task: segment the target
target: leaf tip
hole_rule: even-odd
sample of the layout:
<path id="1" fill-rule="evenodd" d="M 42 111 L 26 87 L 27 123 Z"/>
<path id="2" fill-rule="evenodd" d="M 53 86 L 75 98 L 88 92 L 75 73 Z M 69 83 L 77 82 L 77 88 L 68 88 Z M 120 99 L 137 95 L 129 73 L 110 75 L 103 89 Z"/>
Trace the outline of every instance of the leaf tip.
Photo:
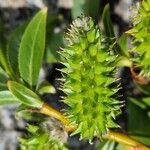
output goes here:
<path id="1" fill-rule="evenodd" d="M 45 7 L 40 11 L 44 14 L 46 14 L 48 9 L 49 8 Z"/>

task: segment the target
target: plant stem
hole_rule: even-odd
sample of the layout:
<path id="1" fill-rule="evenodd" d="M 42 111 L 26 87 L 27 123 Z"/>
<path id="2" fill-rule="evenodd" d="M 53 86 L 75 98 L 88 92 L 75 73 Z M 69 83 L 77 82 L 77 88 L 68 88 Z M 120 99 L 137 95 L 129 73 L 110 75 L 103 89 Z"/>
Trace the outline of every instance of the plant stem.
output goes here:
<path id="1" fill-rule="evenodd" d="M 150 150 L 150 148 L 147 147 L 137 142 L 126 135 L 122 133 L 118 133 L 111 131 L 110 131 L 105 135 L 102 137 L 105 139 L 113 140 L 117 142 L 125 145 L 131 149 L 136 150 Z M 70 122 L 68 118 L 67 118 L 60 112 L 48 105 L 49 104 L 44 103 L 41 109 L 40 108 L 40 113 L 47 115 L 51 117 L 53 117 L 57 119 L 62 122 L 65 127 L 65 130 L 69 132 L 75 131 L 74 130 L 78 127 L 74 125 L 70 125 Z"/>
<path id="2" fill-rule="evenodd" d="M 70 125 L 70 121 L 67 119 L 69 118 L 67 118 L 60 112 L 48 105 L 49 104 L 44 103 L 41 109 L 40 108 L 40 113 L 53 117 L 57 119 L 62 122 L 65 127 L 65 130 L 69 132 L 73 131 L 73 129 L 74 131 L 76 127 L 72 125 Z"/>
<path id="3" fill-rule="evenodd" d="M 133 150 L 150 150 L 150 148 L 147 147 L 143 145 L 132 139 L 126 135 L 122 133 L 118 133 L 111 131 L 109 131 L 104 137 L 104 138 L 116 141 L 116 142 L 129 146 L 130 148 L 133 147 Z"/>

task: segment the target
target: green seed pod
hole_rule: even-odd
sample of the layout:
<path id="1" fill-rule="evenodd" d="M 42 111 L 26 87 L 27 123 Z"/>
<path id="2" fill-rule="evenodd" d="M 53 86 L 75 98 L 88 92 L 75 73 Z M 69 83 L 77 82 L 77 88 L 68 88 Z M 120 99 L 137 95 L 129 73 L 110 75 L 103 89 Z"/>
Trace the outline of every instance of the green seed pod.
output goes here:
<path id="1" fill-rule="evenodd" d="M 66 133 L 60 130 L 59 126 L 57 126 L 55 121 L 55 128 L 52 121 L 53 120 L 47 120 L 42 123 L 42 127 L 41 125 L 36 126 L 34 125 L 28 125 L 27 129 L 30 134 L 27 134 L 29 135 L 22 138 L 19 138 L 21 150 L 68 150 L 65 145 L 67 136 Z"/>
<path id="2" fill-rule="evenodd" d="M 64 101 L 69 107 L 66 113 L 72 122 L 78 124 L 77 130 L 72 134 L 80 133 L 82 140 L 83 138 L 92 140 L 94 136 L 100 137 L 108 131 L 108 127 L 109 128 L 119 127 L 114 121 L 115 117 L 120 113 L 120 102 L 114 98 L 114 94 L 118 91 L 118 88 L 112 88 L 111 84 L 115 82 L 113 75 L 114 69 L 113 63 L 116 58 L 115 56 L 111 56 L 104 36 L 98 27 L 94 25 L 94 23 L 90 17 L 83 17 L 75 20 L 71 26 L 67 35 L 67 46 L 60 52 L 64 59 L 62 63 L 67 67 L 62 69 L 63 77 L 65 82 L 62 89 L 66 94 Z"/>
<path id="3" fill-rule="evenodd" d="M 141 3 L 140 8 L 139 8 L 137 16 L 134 18 L 133 23 L 133 28 L 127 32 L 127 33 L 131 34 L 134 38 L 133 45 L 134 46 L 133 50 L 138 52 L 139 54 L 139 56 L 137 60 L 136 60 L 138 64 L 142 70 L 141 71 L 141 75 L 144 76 L 150 77 L 150 37 L 149 39 L 150 35 L 150 0 L 143 0 Z"/>

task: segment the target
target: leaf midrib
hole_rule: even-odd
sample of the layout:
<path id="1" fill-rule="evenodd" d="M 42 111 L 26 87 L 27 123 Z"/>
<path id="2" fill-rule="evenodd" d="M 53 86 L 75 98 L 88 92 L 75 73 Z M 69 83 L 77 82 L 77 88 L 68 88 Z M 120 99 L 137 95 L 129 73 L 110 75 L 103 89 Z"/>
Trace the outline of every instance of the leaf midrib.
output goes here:
<path id="1" fill-rule="evenodd" d="M 34 59 L 33 58 L 34 53 L 35 43 L 37 35 L 37 33 L 39 29 L 41 22 L 42 18 L 41 18 L 38 25 L 36 29 L 35 35 L 33 39 L 33 42 L 31 50 L 31 60 L 30 58 L 31 61 L 29 63 L 29 79 L 31 83 L 32 86 L 33 84 L 33 79 L 32 81 L 33 75 L 32 77 L 33 71 L 33 69 L 31 69 L 35 66 L 32 66 L 33 64 Z"/>

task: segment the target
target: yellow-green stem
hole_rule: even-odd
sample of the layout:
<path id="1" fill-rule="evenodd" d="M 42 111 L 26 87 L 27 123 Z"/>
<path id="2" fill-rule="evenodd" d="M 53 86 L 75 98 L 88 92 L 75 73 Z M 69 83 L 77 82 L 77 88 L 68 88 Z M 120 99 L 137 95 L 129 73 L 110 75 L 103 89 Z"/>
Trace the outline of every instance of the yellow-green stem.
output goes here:
<path id="1" fill-rule="evenodd" d="M 62 122 L 62 123 L 65 127 L 65 130 L 70 132 L 74 130 L 75 130 L 76 127 L 71 125 L 70 126 L 70 121 L 67 119 L 69 118 L 67 118 L 60 112 L 48 105 L 49 104 L 44 103 L 40 111 L 40 113 L 53 117 L 57 119 Z"/>
<path id="2" fill-rule="evenodd" d="M 104 137 L 104 138 L 116 141 L 116 142 L 129 146 L 130 148 L 133 147 L 133 149 L 144 150 L 150 150 L 150 148 L 147 147 L 143 145 L 132 139 L 128 136 L 122 133 L 118 133 L 111 131 L 109 131 Z"/>
<path id="3" fill-rule="evenodd" d="M 116 141 L 117 142 L 125 145 L 131 149 L 133 148 L 133 150 L 150 150 L 150 148 L 147 147 L 143 145 L 132 139 L 126 135 L 122 133 L 118 133 L 111 131 L 109 131 L 105 136 L 104 134 L 103 138 Z M 40 113 L 47 115 L 51 117 L 53 117 L 57 119 L 62 122 L 65 127 L 65 130 L 69 132 L 75 131 L 74 130 L 78 127 L 76 126 L 70 125 L 70 121 L 60 112 L 48 105 L 49 104 L 44 103 L 41 109 L 40 108 Z"/>

